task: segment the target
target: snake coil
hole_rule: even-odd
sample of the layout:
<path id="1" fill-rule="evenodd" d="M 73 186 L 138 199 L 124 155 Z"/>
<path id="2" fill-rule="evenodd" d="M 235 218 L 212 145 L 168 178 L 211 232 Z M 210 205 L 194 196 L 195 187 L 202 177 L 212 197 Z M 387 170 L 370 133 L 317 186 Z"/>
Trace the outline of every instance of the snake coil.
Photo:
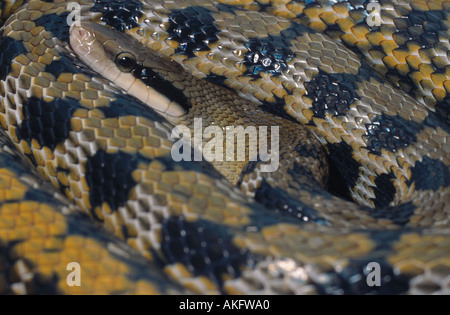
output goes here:
<path id="1" fill-rule="evenodd" d="M 448 223 L 450 208 L 450 87 L 449 0 L 380 0 L 375 7 L 370 1 L 206 0 L 75 0 L 69 6 L 66 0 L 10 0 L 0 3 L 0 125 L 0 293 L 107 294 L 203 293 L 248 294 L 413 294 L 450 292 L 450 248 Z M 175 123 L 193 131 L 196 117 L 223 129 L 229 126 L 280 126 L 279 171 L 264 173 L 262 160 L 235 163 L 174 161 L 171 154 L 176 141 L 171 135 Z M 82 286 L 67 285 L 68 265 L 83 269 Z M 367 285 L 368 266 L 379 266 L 381 286 Z M 81 18 L 81 28 L 69 27 L 74 10 Z M 375 13 L 379 24 L 369 22 Z M 324 189 L 329 176 L 331 189 Z M 100 60 L 112 65 L 100 67 Z M 75 46 L 77 34 L 83 37 Z M 328 175 L 327 161 L 333 171 Z"/>

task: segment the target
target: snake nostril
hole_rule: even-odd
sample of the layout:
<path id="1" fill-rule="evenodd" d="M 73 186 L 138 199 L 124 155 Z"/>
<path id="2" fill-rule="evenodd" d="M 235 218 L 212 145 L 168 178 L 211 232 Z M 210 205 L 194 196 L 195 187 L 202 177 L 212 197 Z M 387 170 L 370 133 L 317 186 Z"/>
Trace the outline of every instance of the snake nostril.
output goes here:
<path id="1" fill-rule="evenodd" d="M 76 34 L 80 41 L 86 40 L 88 36 L 88 32 L 82 27 L 78 26 L 72 31 Z"/>
<path id="2" fill-rule="evenodd" d="M 81 41 L 82 40 L 86 38 L 86 34 L 85 29 L 84 31 L 81 27 L 78 31 L 78 33 L 80 37 Z"/>

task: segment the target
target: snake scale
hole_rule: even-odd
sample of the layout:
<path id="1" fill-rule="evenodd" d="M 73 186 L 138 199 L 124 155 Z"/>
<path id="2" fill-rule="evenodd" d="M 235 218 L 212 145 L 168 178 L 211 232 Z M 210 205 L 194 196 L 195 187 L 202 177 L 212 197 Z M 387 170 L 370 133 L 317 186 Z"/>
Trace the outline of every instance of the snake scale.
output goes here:
<path id="1" fill-rule="evenodd" d="M 448 226 L 450 207 L 450 125 L 449 0 L 381 0 L 375 3 L 363 0 L 256 0 L 75 0 L 70 7 L 64 0 L 1 1 L 0 58 L 0 294 L 168 294 L 172 293 L 223 294 L 400 294 L 450 293 L 450 230 Z M 174 161 L 170 153 L 177 140 L 172 137 L 173 125 L 182 125 L 194 131 L 195 117 L 224 129 L 233 125 L 280 127 L 279 169 L 275 172 L 262 172 L 263 160 L 235 162 Z M 68 263 L 80 264 L 82 286 L 67 285 Z M 381 286 L 369 286 L 366 280 L 370 263 L 380 266 Z M 368 24 L 373 3 L 379 6 L 380 25 Z M 158 94 L 139 94 L 140 83 L 153 85 Z M 82 22 L 71 27 L 67 20 L 77 9 Z M 110 66 L 99 66 L 100 60 L 110 62 Z"/>

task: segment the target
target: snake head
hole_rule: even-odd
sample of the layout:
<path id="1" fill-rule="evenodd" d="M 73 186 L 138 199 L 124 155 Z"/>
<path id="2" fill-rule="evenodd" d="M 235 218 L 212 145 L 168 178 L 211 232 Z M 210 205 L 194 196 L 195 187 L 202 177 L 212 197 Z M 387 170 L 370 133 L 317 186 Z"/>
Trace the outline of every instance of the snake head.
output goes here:
<path id="1" fill-rule="evenodd" d="M 173 93 L 175 89 L 171 83 L 163 78 L 159 73 L 170 73 L 176 76 L 180 71 L 180 66 L 173 61 L 165 59 L 145 47 L 134 39 L 125 34 L 95 23 L 85 22 L 72 24 L 70 31 L 70 44 L 72 49 L 82 61 L 92 69 L 107 79 L 113 82 L 125 91 L 143 102 L 153 109 L 159 112 L 164 116 L 181 117 L 187 113 L 186 107 L 187 101 L 182 93 Z"/>

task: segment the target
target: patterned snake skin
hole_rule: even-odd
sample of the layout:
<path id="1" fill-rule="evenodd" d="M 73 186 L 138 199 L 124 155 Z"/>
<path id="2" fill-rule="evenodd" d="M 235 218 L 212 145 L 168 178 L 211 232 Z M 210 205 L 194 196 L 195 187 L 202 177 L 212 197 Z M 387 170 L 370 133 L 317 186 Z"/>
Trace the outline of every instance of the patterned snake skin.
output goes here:
<path id="1" fill-rule="evenodd" d="M 0 126 L 0 294 L 153 294 L 190 293 L 213 294 L 394 294 L 450 293 L 450 123 L 449 1 L 379 0 L 380 26 L 370 26 L 369 1 L 207 0 L 74 0 L 75 7 L 62 0 L 1 1 L 0 6 Z M 280 126 L 280 168 L 274 173 L 261 172 L 262 161 L 233 163 L 175 162 L 170 153 L 177 140 L 171 137 L 174 124 L 194 129 L 194 118 L 224 128 L 231 126 Z M 130 73 L 138 80 L 152 83 L 178 101 L 187 114 L 177 117 L 162 115 L 131 95 L 120 80 L 112 82 L 92 69 L 77 55 L 68 19 L 78 8 L 83 26 L 111 34 L 127 53 L 158 57 L 162 66 L 151 69 L 136 63 Z M 70 286 L 66 280 L 70 263 L 80 264 L 82 286 Z M 379 265 L 381 286 L 371 286 L 366 282 L 372 262 Z"/>

